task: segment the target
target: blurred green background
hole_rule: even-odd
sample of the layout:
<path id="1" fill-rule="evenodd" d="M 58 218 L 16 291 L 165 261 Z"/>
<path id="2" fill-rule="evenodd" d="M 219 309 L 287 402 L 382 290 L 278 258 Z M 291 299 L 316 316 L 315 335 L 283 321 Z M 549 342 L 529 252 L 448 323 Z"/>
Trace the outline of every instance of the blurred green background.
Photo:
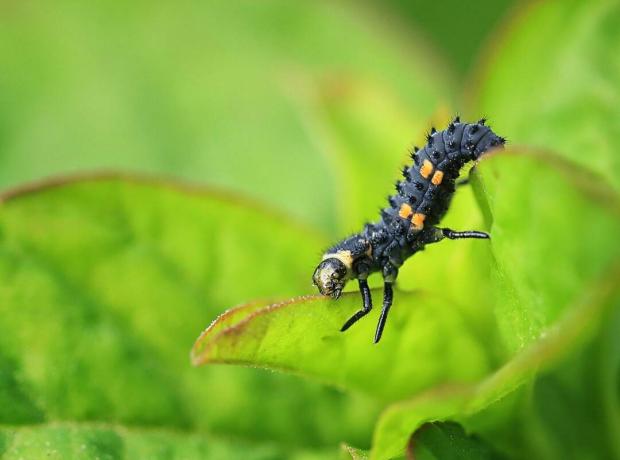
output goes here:
<path id="1" fill-rule="evenodd" d="M 550 2 L 288 1 L 74 2 L 3 2 L 0 6 L 0 304 L 0 458 L 211 459 L 412 458 L 620 458 L 620 383 L 619 308 L 620 160 L 614 144 L 620 135 L 620 5 L 614 0 Z M 377 313 L 343 336 L 337 327 L 360 304 L 357 295 L 346 295 L 336 304 L 317 297 L 268 305 L 314 291 L 309 278 L 325 246 L 375 219 L 413 145 L 420 145 L 432 124 L 441 129 L 457 113 L 469 122 L 486 115 L 495 131 L 509 139 L 509 153 L 484 160 L 472 175 L 473 186 L 460 190 L 445 221 L 448 227 L 491 231 L 492 242 L 447 242 L 427 250 L 402 268 L 391 321 L 379 347 L 370 344 Z M 191 368 L 189 354 L 202 329 L 235 304 L 241 307 L 218 318 L 193 351 L 205 367 Z"/>
<path id="2" fill-rule="evenodd" d="M 323 229 L 334 230 L 334 187 L 328 166 L 308 121 L 310 92 L 323 90 L 326 78 L 336 85 L 359 84 L 425 121 L 441 103 L 446 111 L 452 104 L 488 35 L 507 9 L 509 2 L 482 2 L 469 6 L 456 1 L 436 6 L 423 2 L 299 2 L 293 5 L 285 2 L 136 2 L 56 3 L 6 3 L 2 7 L 0 94 L 0 184 L 6 187 L 53 174 L 107 168 L 163 174 L 243 192 Z M 402 154 L 421 128 L 402 122 L 395 145 Z"/>

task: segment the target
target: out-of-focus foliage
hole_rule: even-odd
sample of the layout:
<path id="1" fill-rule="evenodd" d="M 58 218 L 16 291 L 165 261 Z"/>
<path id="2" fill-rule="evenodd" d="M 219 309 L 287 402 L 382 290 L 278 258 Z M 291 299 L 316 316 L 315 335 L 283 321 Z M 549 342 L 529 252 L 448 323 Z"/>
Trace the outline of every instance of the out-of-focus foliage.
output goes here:
<path id="1" fill-rule="evenodd" d="M 430 38 L 439 51 L 461 77 L 475 69 L 477 63 L 475 57 L 480 51 L 481 45 L 487 41 L 489 30 L 497 28 L 497 19 L 505 14 L 518 12 L 527 3 L 523 1 L 500 0 L 465 2 L 458 0 L 443 0 L 439 2 L 431 2 L 424 0 L 387 0 L 383 3 L 389 4 L 394 10 L 392 18 L 399 17 L 401 21 L 410 22 L 424 36 Z"/>
<path id="2" fill-rule="evenodd" d="M 318 79 L 329 77 L 345 87 L 350 83 L 380 87 L 382 93 L 411 109 L 409 119 L 417 115 L 417 131 L 437 106 L 452 99 L 447 73 L 438 57 L 401 36 L 359 8 L 346 4 L 323 1 L 292 2 L 281 0 L 231 2 L 226 0 L 163 2 L 134 1 L 130 2 L 81 2 L 61 1 L 46 5 L 18 2 L 0 5 L 0 184 L 6 186 L 51 173 L 88 168 L 119 167 L 179 176 L 243 191 L 323 228 L 334 229 L 334 179 L 326 161 L 317 156 L 318 140 L 305 125 L 299 108 L 307 89 Z M 397 144 L 383 147 L 392 154 L 404 151 L 412 131 L 401 128 Z M 419 72 L 427 64 L 439 73 Z"/>
<path id="3" fill-rule="evenodd" d="M 620 9 L 616 0 L 602 0 L 587 2 L 570 0 L 562 2 L 537 2 L 526 10 L 513 27 L 499 39 L 486 59 L 479 86 L 476 105 L 481 112 L 492 114 L 496 127 L 510 139 L 520 144 L 547 148 L 582 166 L 585 170 L 597 173 L 620 191 L 620 158 L 615 141 L 620 135 L 620 118 L 617 111 L 620 106 Z"/>
<path id="4" fill-rule="evenodd" d="M 6 187 L 35 177 L 87 168 L 114 167 L 173 175 L 229 188 L 253 198 L 127 176 L 103 175 L 61 180 L 4 193 L 0 207 L 0 458 L 21 458 L 399 458 L 407 453 L 415 458 L 620 458 L 619 344 L 620 313 L 620 202 L 615 144 L 620 132 L 620 7 L 613 0 L 542 2 L 521 5 L 487 44 L 481 60 L 472 55 L 507 2 L 479 2 L 475 6 L 394 0 L 386 5 L 322 2 L 213 2 L 58 3 L 40 7 L 24 1 L 0 6 L 0 184 Z M 377 311 L 342 335 L 338 327 L 361 304 L 357 293 L 346 294 L 336 303 L 317 296 L 293 297 L 311 293 L 310 275 L 328 240 L 322 233 L 343 236 L 375 217 L 413 142 L 421 143 L 431 123 L 442 126 L 456 111 L 468 118 L 484 115 L 512 144 L 505 153 L 490 156 L 476 166 L 472 186 L 459 190 L 444 224 L 453 228 L 490 230 L 492 241 L 447 241 L 429 248 L 402 267 L 394 309 L 380 345 L 371 344 Z M 474 68 L 475 86 L 455 85 L 448 69 Z M 190 368 L 187 355 L 200 329 L 217 317 L 191 350 L 194 363 L 213 363 L 202 368 Z M 230 366 L 221 363 L 252 365 L 296 375 Z M 459 91 L 470 102 L 466 111 L 459 106 Z"/>

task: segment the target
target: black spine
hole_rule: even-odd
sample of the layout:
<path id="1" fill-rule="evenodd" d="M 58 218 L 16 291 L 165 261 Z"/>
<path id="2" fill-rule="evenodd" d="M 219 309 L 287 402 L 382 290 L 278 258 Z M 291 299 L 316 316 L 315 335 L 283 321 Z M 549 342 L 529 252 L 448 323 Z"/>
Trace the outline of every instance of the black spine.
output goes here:
<path id="1" fill-rule="evenodd" d="M 432 130 L 427 136 L 427 144 L 413 154 L 413 164 L 403 169 L 404 180 L 397 184 L 397 193 L 389 198 L 390 207 L 383 212 L 384 219 L 394 220 L 398 217 L 406 219 L 398 215 L 403 203 L 408 203 L 414 213 L 423 213 L 427 218 L 426 224 L 434 225 L 445 214 L 451 197 L 454 192 L 454 182 L 464 164 L 477 159 L 486 152 L 493 148 L 501 146 L 505 143 L 504 139 L 498 136 L 486 125 L 484 118 L 476 123 L 461 123 L 457 117 L 445 130 L 439 131 Z M 426 161 L 432 165 L 431 173 L 424 177 L 421 170 Z M 444 174 L 441 181 L 438 185 L 432 182 L 433 174 L 438 171 Z"/>

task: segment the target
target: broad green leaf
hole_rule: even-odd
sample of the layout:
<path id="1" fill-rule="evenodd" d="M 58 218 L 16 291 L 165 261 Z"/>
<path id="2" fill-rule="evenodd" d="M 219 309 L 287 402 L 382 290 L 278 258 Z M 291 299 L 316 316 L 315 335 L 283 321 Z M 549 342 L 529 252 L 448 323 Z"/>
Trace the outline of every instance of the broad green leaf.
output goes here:
<path id="1" fill-rule="evenodd" d="M 372 82 L 393 92 L 403 104 L 431 111 L 449 91 L 446 72 L 436 53 L 431 53 L 418 41 L 394 32 L 354 3 L 335 5 L 329 1 L 295 2 L 280 0 L 230 2 L 221 0 L 156 3 L 146 1 L 99 3 L 61 0 L 49 8 L 31 8 L 22 3 L 0 5 L 0 57 L 0 185 L 7 186 L 53 173 L 107 167 L 163 173 L 224 186 L 257 197 L 327 230 L 334 227 L 333 186 L 326 166 L 310 133 L 306 131 L 294 101 L 298 89 L 293 82 L 298 75 L 311 80 L 327 75 Z"/>
<path id="2" fill-rule="evenodd" d="M 59 182 L 5 194 L 0 207 L 0 412 L 0 422 L 7 424 L 31 424 L 49 420 L 114 422 L 129 426 L 159 426 L 281 441 L 303 445 L 335 445 L 344 438 L 364 447 L 378 407 L 359 395 L 350 396 L 290 377 L 251 370 L 220 367 L 198 370 L 190 367 L 187 354 L 198 331 L 227 306 L 252 298 L 266 298 L 310 290 L 310 276 L 320 239 L 314 234 L 248 201 L 218 193 L 144 180 L 103 177 Z M 314 408 L 300 417 L 298 408 L 309 404 Z"/>
<path id="3" fill-rule="evenodd" d="M 492 55 L 488 57 L 480 79 L 481 85 L 476 106 L 492 119 L 494 127 L 511 141 L 518 144 L 549 148 L 574 161 L 584 168 L 600 174 L 620 191 L 620 157 L 617 153 L 617 140 L 620 135 L 620 4 L 614 0 L 599 0 L 589 1 L 569 0 L 556 2 L 534 2 L 521 13 L 499 40 L 494 41 Z"/>
<path id="4" fill-rule="evenodd" d="M 38 459 L 61 460 L 69 459 L 82 460 L 100 459 L 104 460 L 179 460 L 192 459 L 219 460 L 223 458 L 257 460 L 282 460 L 338 459 L 335 449 L 328 451 L 292 450 L 270 444 L 252 444 L 235 440 L 220 439 L 215 437 L 168 430 L 141 428 L 130 428 L 119 425 L 113 425 L 78 423 L 53 423 L 49 424 L 19 427 L 0 427 L 0 455 L 3 460 Z"/>
<path id="5" fill-rule="evenodd" d="M 338 332 L 344 321 L 360 307 L 360 296 L 356 293 L 345 294 L 339 301 L 333 301 L 321 296 L 307 296 L 276 304 L 244 314 L 233 310 L 219 320 L 236 319 L 220 326 L 217 321 L 197 340 L 192 353 L 194 364 L 217 363 L 247 364 L 306 375 L 340 387 L 356 390 L 386 401 L 394 401 L 441 382 L 471 382 L 486 374 L 491 366 L 484 350 L 485 337 L 478 335 L 459 305 L 441 296 L 422 292 L 396 292 L 394 305 L 384 336 L 378 346 L 372 343 L 380 308 L 374 311 L 345 333 Z M 375 290 L 372 295 L 379 301 L 381 292 Z M 469 356 L 466 364 L 462 360 L 463 355 Z"/>
<path id="6" fill-rule="evenodd" d="M 490 460 L 500 458 L 492 449 L 481 440 L 474 436 L 468 435 L 461 426 L 453 422 L 437 422 L 422 425 L 412 436 L 407 449 L 410 459 L 417 460 Z"/>
<path id="7" fill-rule="evenodd" d="M 606 313 L 615 305 L 612 300 L 618 289 L 620 250 L 614 241 L 620 232 L 618 196 L 598 178 L 548 153 L 510 151 L 488 157 L 477 167 L 483 179 L 478 181 L 477 188 L 490 220 L 493 253 L 496 264 L 496 315 L 502 337 L 515 355 L 496 373 L 474 386 L 441 387 L 407 402 L 395 405 L 384 413 L 375 431 L 372 451 L 374 458 L 386 458 L 401 452 L 411 432 L 427 420 L 459 418 L 475 414 L 533 378 L 539 368 L 548 368 L 571 349 L 575 350 L 600 327 Z M 490 430 L 488 420 L 485 429 Z"/>

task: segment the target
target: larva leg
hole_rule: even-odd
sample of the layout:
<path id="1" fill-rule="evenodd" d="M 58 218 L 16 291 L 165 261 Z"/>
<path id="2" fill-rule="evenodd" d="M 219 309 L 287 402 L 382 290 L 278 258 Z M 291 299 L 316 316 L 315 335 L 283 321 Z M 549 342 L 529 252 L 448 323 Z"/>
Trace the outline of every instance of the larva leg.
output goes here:
<path id="1" fill-rule="evenodd" d="M 361 278 L 359 281 L 359 287 L 362 297 L 363 301 L 363 305 L 362 309 L 358 311 L 350 318 L 346 322 L 341 328 L 341 332 L 344 332 L 360 319 L 371 311 L 372 307 L 372 299 L 370 289 L 366 280 Z"/>
<path id="2" fill-rule="evenodd" d="M 444 237 L 451 239 L 465 239 L 469 238 L 480 239 L 490 239 L 490 235 L 488 233 L 480 231 L 456 231 L 446 228 L 442 228 L 444 229 L 440 229 Z"/>
<path id="3" fill-rule="evenodd" d="M 383 267 L 384 288 L 383 303 L 382 309 L 375 333 L 374 344 L 378 343 L 381 338 L 393 300 L 393 291 L 392 286 L 396 279 L 398 274 L 398 268 L 392 264 L 388 262 Z"/>
<path id="4" fill-rule="evenodd" d="M 393 300 L 393 291 L 391 282 L 384 282 L 384 293 L 382 310 L 380 316 L 377 326 L 374 339 L 374 344 L 378 343 L 381 338 L 387 319 Z"/>

